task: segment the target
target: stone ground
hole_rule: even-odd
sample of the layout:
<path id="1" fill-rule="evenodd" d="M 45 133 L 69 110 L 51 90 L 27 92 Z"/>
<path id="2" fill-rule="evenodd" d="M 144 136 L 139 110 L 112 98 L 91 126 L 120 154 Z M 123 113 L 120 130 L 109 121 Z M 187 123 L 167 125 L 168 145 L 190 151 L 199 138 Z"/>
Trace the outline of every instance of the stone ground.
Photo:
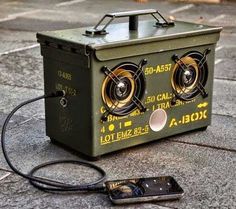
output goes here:
<path id="1" fill-rule="evenodd" d="M 104 157 L 94 163 L 105 169 L 108 174 L 108 179 L 118 179 L 142 176 L 173 175 L 185 190 L 185 195 L 181 200 L 156 203 L 150 203 L 126 206 L 125 208 L 155 208 L 159 209 L 178 208 L 232 208 L 236 208 L 236 104 L 236 3 L 208 4 L 178 3 L 174 1 L 151 1 L 141 4 L 131 0 L 53 0 L 49 1 L 15 0 L 1 0 L 0 14 L 0 128 L 7 113 L 17 104 L 34 96 L 43 94 L 43 70 L 39 47 L 36 42 L 35 33 L 37 31 L 79 27 L 87 25 L 94 25 L 103 14 L 107 12 L 149 8 L 157 8 L 166 16 L 173 16 L 179 20 L 191 21 L 201 23 L 225 26 L 216 49 L 213 115 L 212 125 L 204 132 L 194 132 L 125 150 Z M 45 123 L 43 102 L 39 102 L 20 111 L 13 119 L 9 128 L 7 144 L 10 156 L 15 164 L 25 172 L 37 164 L 54 159 L 78 159 L 79 157 L 73 153 L 64 150 L 50 143 L 44 132 Z M 105 194 L 70 194 L 66 195 L 45 193 L 34 188 L 25 180 L 11 172 L 0 151 L 0 208 L 123 208 L 124 206 L 113 206 Z M 97 177 L 92 171 L 72 166 L 56 166 L 53 170 L 45 172 L 49 176 L 55 176 L 59 179 L 71 178 L 70 180 L 86 182 L 88 176 L 91 180 Z"/>

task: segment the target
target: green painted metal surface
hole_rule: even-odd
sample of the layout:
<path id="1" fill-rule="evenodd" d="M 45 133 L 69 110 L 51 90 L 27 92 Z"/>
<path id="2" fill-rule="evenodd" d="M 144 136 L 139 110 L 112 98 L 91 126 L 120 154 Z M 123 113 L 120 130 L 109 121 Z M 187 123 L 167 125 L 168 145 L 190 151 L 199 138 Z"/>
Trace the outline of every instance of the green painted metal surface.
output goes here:
<path id="1" fill-rule="evenodd" d="M 67 29 L 68 30 L 51 31 L 40 33 L 37 35 L 40 40 L 51 41 L 55 43 L 60 44 L 66 43 L 66 46 L 70 46 L 75 48 L 79 48 L 85 45 L 89 45 L 93 49 L 98 50 L 108 48 L 118 47 L 128 45 L 133 45 L 143 43 L 166 40 L 174 39 L 184 37 L 193 37 L 198 35 L 207 34 L 211 34 L 220 30 L 220 27 L 215 27 L 185 22 L 176 21 L 174 26 L 166 27 L 162 28 L 154 26 L 155 21 L 140 21 L 138 31 L 129 31 L 128 27 L 128 23 L 122 23 L 109 25 L 107 29 L 109 33 L 105 35 L 98 35 L 93 37 L 84 35 L 87 28 Z"/>
<path id="2" fill-rule="evenodd" d="M 49 93 L 56 90 L 65 90 L 67 94 L 66 99 L 67 103 L 66 108 L 62 106 L 59 99 L 55 100 L 47 100 L 45 104 L 46 114 L 46 132 L 50 138 L 62 144 L 89 156 L 96 157 L 111 152 L 166 137 L 208 126 L 211 120 L 212 97 L 215 47 L 221 28 L 176 21 L 175 26 L 154 28 L 154 21 L 141 21 L 137 31 L 129 31 L 127 23 L 112 24 L 107 28 L 108 34 L 92 37 L 84 35 L 86 28 L 73 29 L 38 33 L 37 38 L 41 45 L 41 50 L 44 61 L 45 92 Z M 146 85 L 145 93 L 142 102 L 148 111 L 141 113 L 137 108 L 125 117 L 114 116 L 110 114 L 105 122 L 100 119 L 106 110 L 102 96 L 102 86 L 106 76 L 101 69 L 105 66 L 112 69 L 121 63 L 130 62 L 137 64 L 143 59 L 147 59 L 147 63 L 142 70 L 145 75 Z M 204 99 L 200 94 L 188 102 L 177 99 L 176 105 L 170 105 L 174 95 L 171 83 L 172 74 L 176 64 L 172 58 L 175 53 L 180 57 L 191 51 L 197 51 L 203 54 L 206 49 L 212 50 L 207 56 L 208 76 L 206 84 L 204 88 L 209 95 Z M 157 109 L 164 109 L 167 115 L 167 120 L 163 129 L 156 132 L 151 129 L 149 122 L 151 114 Z"/>

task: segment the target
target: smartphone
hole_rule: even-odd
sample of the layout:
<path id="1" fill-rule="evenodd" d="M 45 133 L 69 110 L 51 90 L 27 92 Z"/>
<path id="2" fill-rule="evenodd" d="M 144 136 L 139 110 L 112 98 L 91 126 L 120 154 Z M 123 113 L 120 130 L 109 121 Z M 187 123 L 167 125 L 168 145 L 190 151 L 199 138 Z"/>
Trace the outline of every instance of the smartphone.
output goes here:
<path id="1" fill-rule="evenodd" d="M 105 182 L 106 189 L 108 193 L 109 197 L 114 204 L 136 203 L 139 202 L 156 201 L 178 199 L 182 197 L 184 193 L 183 189 L 178 184 L 173 177 L 169 176 L 159 176 L 161 177 L 141 178 L 129 179 L 109 181 Z"/>

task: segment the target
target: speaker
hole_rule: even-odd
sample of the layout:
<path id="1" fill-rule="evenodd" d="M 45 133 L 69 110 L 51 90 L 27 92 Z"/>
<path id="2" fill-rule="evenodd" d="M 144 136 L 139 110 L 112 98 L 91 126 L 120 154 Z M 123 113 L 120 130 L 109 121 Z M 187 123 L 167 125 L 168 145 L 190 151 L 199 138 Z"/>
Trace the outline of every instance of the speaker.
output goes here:
<path id="1" fill-rule="evenodd" d="M 215 46 L 222 28 L 178 21 L 168 22 L 156 9 L 143 10 L 105 14 L 96 26 L 37 33 L 37 39 L 40 44 L 44 62 L 45 93 L 50 93 L 60 89 L 66 91 L 66 96 L 60 99 L 50 100 L 45 100 L 46 126 L 46 133 L 53 141 L 91 157 L 97 157 L 111 152 L 146 143 L 170 136 L 194 130 L 206 128 L 211 123 L 213 80 L 214 74 Z M 130 22 L 111 24 L 114 19 L 128 17 Z M 141 21 L 137 19 L 143 15 L 149 15 L 152 19 Z"/>

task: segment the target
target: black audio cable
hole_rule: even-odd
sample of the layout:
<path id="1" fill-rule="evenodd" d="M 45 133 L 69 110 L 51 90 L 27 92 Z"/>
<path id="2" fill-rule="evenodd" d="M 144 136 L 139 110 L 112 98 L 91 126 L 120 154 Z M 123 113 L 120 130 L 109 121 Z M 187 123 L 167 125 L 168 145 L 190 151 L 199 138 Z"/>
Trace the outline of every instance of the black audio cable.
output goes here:
<path id="1" fill-rule="evenodd" d="M 35 167 L 27 174 L 25 174 L 18 170 L 11 162 L 8 156 L 5 145 L 5 136 L 8 124 L 13 115 L 22 107 L 26 105 L 42 99 L 45 99 L 65 96 L 65 91 L 57 91 L 57 92 L 47 95 L 40 96 L 29 100 L 22 103 L 15 107 L 10 113 L 7 117 L 4 123 L 2 128 L 1 143 L 3 154 L 7 163 L 12 170 L 17 174 L 26 179 L 28 179 L 31 184 L 35 187 L 41 190 L 49 192 L 65 192 L 88 191 L 95 191 L 104 192 L 105 190 L 103 183 L 106 177 L 105 171 L 101 168 L 91 163 L 85 161 L 77 160 L 64 160 L 50 161 L 39 165 Z M 91 168 L 97 171 L 101 176 L 99 179 L 93 182 L 85 184 L 74 185 L 56 181 L 52 179 L 48 179 L 34 175 L 37 171 L 41 169 L 52 165 L 59 164 L 65 164 L 71 164 L 80 165 Z"/>

